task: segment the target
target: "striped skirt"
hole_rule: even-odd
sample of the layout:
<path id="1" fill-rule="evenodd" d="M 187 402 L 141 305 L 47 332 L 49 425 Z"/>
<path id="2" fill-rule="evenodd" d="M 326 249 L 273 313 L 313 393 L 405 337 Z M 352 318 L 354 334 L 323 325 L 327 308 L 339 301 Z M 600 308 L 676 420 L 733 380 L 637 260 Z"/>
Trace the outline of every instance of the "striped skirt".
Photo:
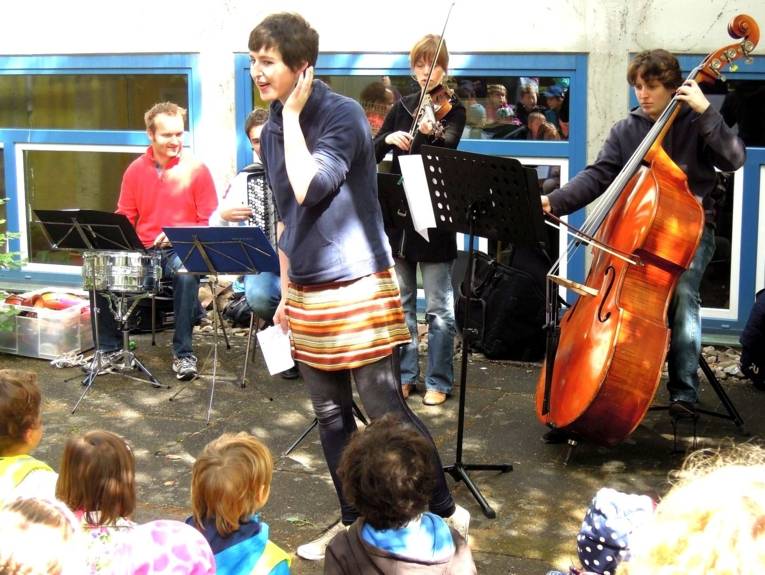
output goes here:
<path id="1" fill-rule="evenodd" d="M 312 285 L 297 285 L 290 283 L 287 296 L 286 311 L 292 335 L 294 359 L 321 370 L 330 371 L 354 368 L 373 363 L 389 355 L 394 347 L 412 341 L 404 319 L 398 284 L 393 270 L 384 270 L 355 280 Z"/>

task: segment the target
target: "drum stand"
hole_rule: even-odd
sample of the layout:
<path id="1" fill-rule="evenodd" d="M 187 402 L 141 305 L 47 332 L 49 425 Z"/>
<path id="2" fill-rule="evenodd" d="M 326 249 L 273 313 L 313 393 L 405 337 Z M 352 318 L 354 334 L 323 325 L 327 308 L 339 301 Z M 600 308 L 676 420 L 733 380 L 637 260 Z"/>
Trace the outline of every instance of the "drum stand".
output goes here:
<path id="1" fill-rule="evenodd" d="M 123 342 L 122 351 L 107 360 L 105 356 L 112 354 L 99 349 L 98 321 L 94 321 L 95 327 L 96 351 L 92 359 L 86 376 L 82 381 L 84 390 L 72 409 L 71 414 L 75 413 L 79 405 L 92 386 L 97 376 L 104 370 L 134 380 L 148 383 L 155 388 L 170 387 L 163 386 L 129 348 L 129 331 L 128 324 L 129 318 L 140 300 L 145 299 L 150 294 L 113 294 L 107 291 L 102 293 L 110 302 L 109 311 L 113 314 L 118 326 L 118 330 L 122 333 Z M 140 370 L 148 379 L 139 378 L 125 373 L 136 369 Z M 92 301 L 96 304 L 96 291 L 91 289 Z M 94 313 L 101 313 L 100 309 L 95 305 Z"/>

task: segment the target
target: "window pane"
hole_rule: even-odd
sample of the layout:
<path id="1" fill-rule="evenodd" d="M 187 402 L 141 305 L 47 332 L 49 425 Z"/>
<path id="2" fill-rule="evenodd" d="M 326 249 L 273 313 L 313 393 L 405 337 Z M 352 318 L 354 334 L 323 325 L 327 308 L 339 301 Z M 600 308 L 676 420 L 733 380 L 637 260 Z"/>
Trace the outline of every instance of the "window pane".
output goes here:
<path id="1" fill-rule="evenodd" d="M 115 211 L 122 177 L 127 167 L 140 153 L 128 152 L 54 151 L 26 150 L 24 156 L 26 199 L 29 215 L 32 209 L 61 209 L 74 208 Z M 38 224 L 31 224 L 28 238 L 29 262 L 81 265 L 79 253 L 52 250 Z"/>
<path id="2" fill-rule="evenodd" d="M 715 201 L 715 241 L 716 245 L 713 257 L 705 272 L 700 290 L 703 307 L 726 309 L 730 307 L 731 263 L 732 230 L 734 198 L 733 181 L 735 177 L 731 174 L 725 174 L 719 173 L 718 188 L 712 193 Z"/>
<path id="3" fill-rule="evenodd" d="M 183 107 L 188 107 L 187 75 L 66 75 L 52 74 L 48 75 L 0 75 L 0 128 L 104 130 L 144 130 L 143 113 L 158 101 L 172 101 Z"/>
<path id="4" fill-rule="evenodd" d="M 735 128 L 740 136 L 747 146 L 765 146 L 765 86 L 765 80 L 730 80 L 726 82 L 717 81 L 714 85 L 702 84 L 702 90 L 708 97 L 710 101 L 722 114 L 727 124 Z"/>
<path id="5" fill-rule="evenodd" d="M 3 148 L 0 148 L 0 200 L 6 199 L 5 186 L 4 161 L 4 152 Z M 7 210 L 5 202 L 0 203 L 0 233 L 6 233 L 7 229 Z M 0 248 L 4 251 L 8 250 L 8 245 L 0 246 Z"/>
<path id="6" fill-rule="evenodd" d="M 557 140 L 568 138 L 568 89 L 570 77 L 452 76 L 446 82 L 466 107 L 467 120 L 463 138 L 487 139 Z M 391 104 L 391 97 L 384 89 L 388 86 L 394 100 L 418 91 L 418 84 L 408 75 L 378 77 L 362 76 L 319 76 L 336 91 L 359 101 L 365 109 L 374 133 Z M 257 106 L 267 107 L 259 98 L 257 91 L 253 86 L 253 100 Z"/>

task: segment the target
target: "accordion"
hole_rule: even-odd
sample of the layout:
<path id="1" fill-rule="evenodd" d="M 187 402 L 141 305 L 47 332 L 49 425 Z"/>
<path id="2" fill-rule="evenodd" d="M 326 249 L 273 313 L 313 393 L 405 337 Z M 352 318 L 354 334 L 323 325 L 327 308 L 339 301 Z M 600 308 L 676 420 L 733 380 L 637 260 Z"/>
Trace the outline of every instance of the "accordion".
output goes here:
<path id="1" fill-rule="evenodd" d="M 253 214 L 248 223 L 253 226 L 261 228 L 272 246 L 276 246 L 276 216 L 272 193 L 269 187 L 266 179 L 265 172 L 262 168 L 258 168 L 249 172 L 247 178 L 247 187 L 246 194 L 248 207 L 253 210 Z"/>

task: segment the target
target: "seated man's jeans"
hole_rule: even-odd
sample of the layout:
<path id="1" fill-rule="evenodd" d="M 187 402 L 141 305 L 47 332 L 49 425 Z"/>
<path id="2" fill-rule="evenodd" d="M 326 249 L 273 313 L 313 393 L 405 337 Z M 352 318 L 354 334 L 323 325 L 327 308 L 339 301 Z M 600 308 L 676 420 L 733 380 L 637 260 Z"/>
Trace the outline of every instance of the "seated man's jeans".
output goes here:
<path id="1" fill-rule="evenodd" d="M 177 273 L 181 265 L 181 261 L 172 249 L 161 249 L 155 251 L 161 258 L 162 273 L 163 280 L 172 279 L 173 285 L 173 307 L 175 319 L 175 330 L 173 338 L 173 349 L 174 357 L 185 357 L 193 354 L 192 343 L 192 336 L 193 326 L 204 314 L 199 301 L 199 276 L 185 273 Z M 104 351 L 110 351 L 122 349 L 122 337 L 117 328 L 117 323 L 110 309 L 108 300 L 98 292 L 95 299 L 95 307 L 91 297 L 91 309 L 97 308 L 97 312 L 91 315 L 92 319 L 98 322 L 97 328 L 99 341 L 98 349 Z"/>
<path id="2" fill-rule="evenodd" d="M 249 274 L 244 276 L 244 281 L 245 295 L 248 305 L 255 315 L 260 318 L 269 321 L 272 319 L 280 300 L 281 294 L 280 275 L 269 272 L 261 272 L 254 274 Z"/>
<path id="3" fill-rule="evenodd" d="M 704 272 L 714 254 L 715 248 L 714 227 L 705 226 L 701 241 L 690 266 L 679 278 L 668 312 L 668 321 L 671 332 L 670 347 L 668 355 L 668 368 L 669 378 L 668 387 L 671 401 L 686 401 L 692 403 L 698 402 L 699 377 L 697 373 L 702 340 L 700 309 L 701 305 L 700 288 Z"/>

